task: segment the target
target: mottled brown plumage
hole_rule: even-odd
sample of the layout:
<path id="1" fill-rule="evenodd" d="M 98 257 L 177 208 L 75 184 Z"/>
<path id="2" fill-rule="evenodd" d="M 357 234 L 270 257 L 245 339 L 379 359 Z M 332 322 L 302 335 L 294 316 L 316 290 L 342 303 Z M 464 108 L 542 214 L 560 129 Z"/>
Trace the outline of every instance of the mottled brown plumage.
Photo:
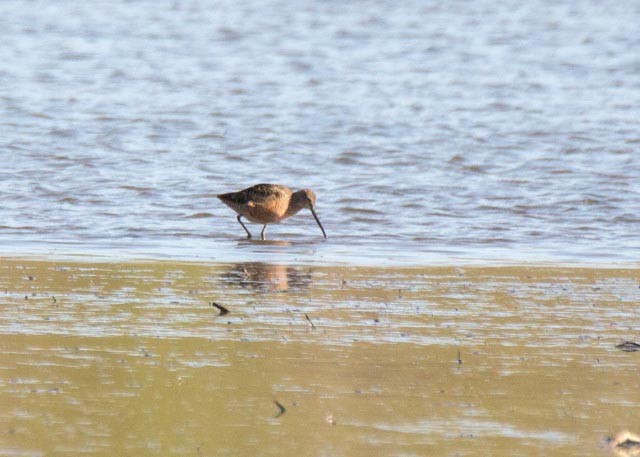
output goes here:
<path id="1" fill-rule="evenodd" d="M 314 192 L 308 188 L 293 192 L 286 186 L 275 184 L 258 184 L 241 191 L 221 194 L 217 197 L 238 214 L 237 219 L 251 239 L 251 234 L 242 221 L 241 217 L 246 217 L 249 221 L 265 225 L 260 235 L 264 241 L 266 225 L 270 223 L 277 223 L 284 219 L 294 215 L 304 208 L 309 208 L 314 218 L 321 229 L 325 239 L 327 237 L 323 227 L 314 210 L 316 199 Z"/>

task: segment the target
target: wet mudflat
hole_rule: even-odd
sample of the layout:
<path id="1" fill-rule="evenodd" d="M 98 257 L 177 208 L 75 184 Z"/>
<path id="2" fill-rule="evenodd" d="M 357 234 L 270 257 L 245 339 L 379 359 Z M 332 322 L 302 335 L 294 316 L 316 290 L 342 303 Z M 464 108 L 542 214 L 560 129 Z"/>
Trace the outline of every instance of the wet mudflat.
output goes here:
<path id="1" fill-rule="evenodd" d="M 1 259 L 0 270 L 0 455 L 552 455 L 556 456 L 611 455 L 603 440 L 621 429 L 640 430 L 640 353 L 615 348 L 623 341 L 639 341 L 640 270 L 636 268 L 584 268 L 557 266 L 482 266 L 401 268 L 168 262 L 107 262 L 64 260 Z M 212 301 L 230 310 L 224 316 Z"/>

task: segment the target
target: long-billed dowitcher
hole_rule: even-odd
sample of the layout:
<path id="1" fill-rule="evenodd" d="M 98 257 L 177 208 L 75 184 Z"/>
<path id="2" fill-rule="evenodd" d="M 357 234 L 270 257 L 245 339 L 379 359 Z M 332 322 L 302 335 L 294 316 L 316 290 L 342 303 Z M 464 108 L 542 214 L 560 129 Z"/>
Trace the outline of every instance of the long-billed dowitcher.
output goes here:
<path id="1" fill-rule="evenodd" d="M 315 220 L 322 231 L 323 235 L 327 238 L 326 233 L 315 211 L 316 196 L 312 190 L 304 189 L 294 192 L 284 185 L 272 184 L 258 184 L 240 191 L 228 193 L 218 195 L 218 198 L 238 214 L 237 219 L 247 233 L 247 237 L 252 238 L 251 234 L 240 218 L 245 217 L 251 222 L 263 224 L 261 239 L 265 241 L 265 230 L 268 223 L 277 223 L 284 219 L 294 215 L 304 208 L 309 208 Z"/>

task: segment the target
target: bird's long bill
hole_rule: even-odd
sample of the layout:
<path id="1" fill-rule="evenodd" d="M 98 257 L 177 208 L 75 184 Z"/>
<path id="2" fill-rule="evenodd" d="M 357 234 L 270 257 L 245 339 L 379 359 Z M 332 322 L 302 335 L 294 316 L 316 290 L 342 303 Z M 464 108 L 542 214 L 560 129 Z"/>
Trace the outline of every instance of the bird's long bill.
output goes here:
<path id="1" fill-rule="evenodd" d="M 327 235 L 313 207 L 310 207 L 311 212 L 314 218 L 318 225 L 321 229 L 325 239 L 327 239 Z"/>

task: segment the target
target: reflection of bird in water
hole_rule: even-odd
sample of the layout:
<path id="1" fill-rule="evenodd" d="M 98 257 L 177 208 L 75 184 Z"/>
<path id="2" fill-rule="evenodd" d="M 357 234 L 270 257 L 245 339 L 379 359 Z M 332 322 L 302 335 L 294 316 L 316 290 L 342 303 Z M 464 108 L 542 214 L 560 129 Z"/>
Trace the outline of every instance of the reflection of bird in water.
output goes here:
<path id="1" fill-rule="evenodd" d="M 310 273 L 285 265 L 270 264 L 264 263 L 257 262 L 253 263 L 245 263 L 236 265 L 235 268 L 226 275 L 226 279 L 230 282 L 235 282 L 240 283 L 243 287 L 273 292 L 304 288 L 309 286 L 310 280 Z"/>
<path id="2" fill-rule="evenodd" d="M 286 186 L 274 184 L 258 184 L 240 191 L 217 195 L 219 199 L 238 214 L 237 219 L 247 234 L 247 238 L 253 237 L 240 218 L 245 217 L 252 222 L 263 224 L 261 239 L 265 241 L 265 231 L 267 224 L 279 222 L 294 215 L 304 208 L 309 208 L 315 220 L 322 231 L 323 235 L 328 238 L 314 208 L 316 200 L 314 192 L 308 188 L 294 192 Z"/>
<path id="3" fill-rule="evenodd" d="M 609 445 L 616 455 L 620 457 L 636 457 L 640 456 L 640 436 L 627 430 L 619 431 L 614 437 L 608 439 Z"/>

